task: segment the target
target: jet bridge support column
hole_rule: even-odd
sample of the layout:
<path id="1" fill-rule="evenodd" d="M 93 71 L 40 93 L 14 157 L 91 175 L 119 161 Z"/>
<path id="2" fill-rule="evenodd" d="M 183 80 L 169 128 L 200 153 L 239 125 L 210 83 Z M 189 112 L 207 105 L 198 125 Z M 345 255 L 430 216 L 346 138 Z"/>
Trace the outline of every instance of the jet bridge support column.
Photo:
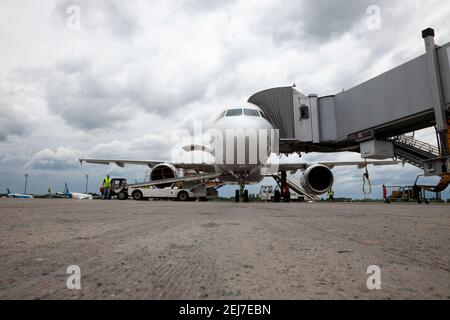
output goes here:
<path id="1" fill-rule="evenodd" d="M 281 187 L 280 185 L 281 196 L 284 202 L 289 202 L 290 200 L 289 188 L 287 182 L 287 173 L 286 171 L 282 171 L 281 174 Z"/>
<path id="2" fill-rule="evenodd" d="M 425 42 L 426 54 L 429 75 L 433 101 L 436 124 L 441 156 L 446 157 L 450 156 L 448 141 L 448 129 L 446 109 L 444 99 L 440 74 L 439 73 L 439 65 L 436 51 L 436 47 L 434 39 L 435 33 L 431 27 L 422 31 L 422 36 Z"/>

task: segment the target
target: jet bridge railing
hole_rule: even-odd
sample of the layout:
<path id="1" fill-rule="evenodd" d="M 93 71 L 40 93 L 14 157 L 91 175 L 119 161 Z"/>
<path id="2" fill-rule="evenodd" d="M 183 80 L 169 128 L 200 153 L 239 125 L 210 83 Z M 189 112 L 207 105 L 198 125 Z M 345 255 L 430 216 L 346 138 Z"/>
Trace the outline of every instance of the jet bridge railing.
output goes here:
<path id="1" fill-rule="evenodd" d="M 398 142 L 411 147 L 412 148 L 418 149 L 422 152 L 428 154 L 429 157 L 438 157 L 439 155 L 439 149 L 435 146 L 428 143 L 426 143 L 407 136 L 404 135 L 396 137 L 393 140 L 396 142 Z"/>

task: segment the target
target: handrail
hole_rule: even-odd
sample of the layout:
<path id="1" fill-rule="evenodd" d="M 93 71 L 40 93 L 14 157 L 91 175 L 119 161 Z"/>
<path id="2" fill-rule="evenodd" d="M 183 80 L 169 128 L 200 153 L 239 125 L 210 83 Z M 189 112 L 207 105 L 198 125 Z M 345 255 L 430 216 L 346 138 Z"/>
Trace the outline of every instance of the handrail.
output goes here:
<path id="1" fill-rule="evenodd" d="M 403 135 L 394 138 L 394 141 L 402 143 L 412 147 L 420 150 L 421 151 L 428 153 L 435 156 L 439 156 L 439 150 L 437 147 L 425 142 Z"/>

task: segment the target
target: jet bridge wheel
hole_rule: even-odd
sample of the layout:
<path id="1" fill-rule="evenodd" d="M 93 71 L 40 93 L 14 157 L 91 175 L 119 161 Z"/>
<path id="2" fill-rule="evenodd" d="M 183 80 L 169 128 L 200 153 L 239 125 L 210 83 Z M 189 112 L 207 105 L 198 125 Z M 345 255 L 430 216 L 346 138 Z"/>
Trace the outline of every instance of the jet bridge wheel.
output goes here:
<path id="1" fill-rule="evenodd" d="M 281 194 L 280 190 L 275 190 L 274 195 L 274 202 L 278 203 L 279 202 L 281 201 Z"/>

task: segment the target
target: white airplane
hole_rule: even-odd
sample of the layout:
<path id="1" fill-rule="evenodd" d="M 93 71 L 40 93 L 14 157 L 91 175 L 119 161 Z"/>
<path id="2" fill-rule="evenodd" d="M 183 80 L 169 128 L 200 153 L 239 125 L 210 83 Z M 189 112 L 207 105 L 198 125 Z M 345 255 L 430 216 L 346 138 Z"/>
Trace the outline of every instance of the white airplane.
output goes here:
<path id="1" fill-rule="evenodd" d="M 63 192 L 61 194 L 60 192 L 56 193 L 57 195 L 67 197 L 68 199 L 87 200 L 92 200 L 93 198 L 93 196 L 89 194 L 80 193 L 70 192 L 68 187 L 67 183 L 65 183 L 65 187 Z"/>
<path id="2" fill-rule="evenodd" d="M 204 173 L 214 173 L 221 174 L 220 178 L 222 182 L 230 184 L 238 184 L 240 189 L 236 191 L 236 202 L 240 199 L 248 202 L 248 191 L 244 189 L 246 184 L 260 183 L 264 177 L 287 172 L 303 171 L 300 181 L 302 188 L 310 194 L 317 195 L 325 194 L 332 187 L 334 180 L 331 169 L 337 166 L 348 166 L 353 165 L 363 168 L 369 165 L 393 165 L 399 163 L 395 161 L 369 161 L 347 162 L 322 162 L 313 164 L 303 163 L 270 163 L 269 158 L 272 153 L 277 151 L 274 143 L 279 143 L 273 127 L 261 109 L 250 103 L 244 107 L 230 108 L 223 111 L 210 128 L 210 137 L 208 145 L 201 145 L 193 144 L 183 147 L 186 152 L 200 151 L 212 154 L 213 161 L 209 162 L 189 163 L 152 160 L 95 159 L 79 158 L 80 164 L 88 163 L 108 165 L 113 163 L 123 168 L 126 164 L 145 165 L 152 169 L 150 176 L 153 181 L 165 179 L 172 179 L 177 177 L 177 169 L 193 170 Z"/>
<path id="3" fill-rule="evenodd" d="M 34 196 L 30 195 L 15 193 L 11 193 L 10 189 L 7 188 L 6 191 L 7 189 L 7 197 L 12 198 L 28 199 L 32 199 L 33 197 Z"/>

